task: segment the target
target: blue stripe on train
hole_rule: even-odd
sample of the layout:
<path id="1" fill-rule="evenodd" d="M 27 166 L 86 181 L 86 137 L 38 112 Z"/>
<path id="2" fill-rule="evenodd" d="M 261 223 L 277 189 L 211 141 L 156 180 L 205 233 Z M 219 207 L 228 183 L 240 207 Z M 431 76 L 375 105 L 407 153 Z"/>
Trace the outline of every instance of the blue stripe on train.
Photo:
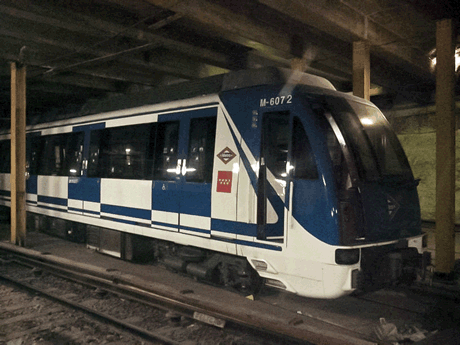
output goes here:
<path id="1" fill-rule="evenodd" d="M 6 190 L 0 190 L 0 196 L 4 196 L 11 197 L 11 192 Z"/>
<path id="2" fill-rule="evenodd" d="M 68 201 L 67 200 L 69 199 L 63 198 L 54 197 L 38 195 L 38 202 L 42 202 L 44 203 L 58 205 L 63 206 L 67 206 Z"/>
<path id="3" fill-rule="evenodd" d="M 211 229 L 214 230 L 229 233 L 257 237 L 257 224 L 251 224 L 233 221 L 218 219 L 211 219 Z"/>
<path id="4" fill-rule="evenodd" d="M 235 242 L 236 244 L 248 246 L 255 247 L 263 249 L 266 249 L 278 251 L 282 251 L 282 247 L 281 246 L 277 246 L 264 243 L 254 242 L 236 239 Z"/>
<path id="5" fill-rule="evenodd" d="M 189 227 L 181 225 L 180 226 L 180 230 L 184 230 L 196 232 L 201 233 L 208 234 L 212 233 L 210 232 L 212 231 L 198 228 Z"/>
<path id="6" fill-rule="evenodd" d="M 107 213 L 135 218 L 143 219 L 151 221 L 151 210 L 140 209 L 120 206 L 101 204 L 101 213 Z"/>

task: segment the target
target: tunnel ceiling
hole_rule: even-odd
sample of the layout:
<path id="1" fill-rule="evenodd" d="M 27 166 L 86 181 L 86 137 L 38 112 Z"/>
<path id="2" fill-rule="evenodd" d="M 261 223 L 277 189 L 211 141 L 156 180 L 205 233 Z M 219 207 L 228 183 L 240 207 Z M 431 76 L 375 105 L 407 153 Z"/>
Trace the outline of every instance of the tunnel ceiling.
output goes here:
<path id="1" fill-rule="evenodd" d="M 293 59 L 301 59 L 307 72 L 329 78 L 339 90 L 350 91 L 352 75 L 352 41 L 367 39 L 371 45 L 371 82 L 375 87 L 375 100 L 405 99 L 425 104 L 432 99 L 434 88 L 434 76 L 430 68 L 429 56 L 435 47 L 436 20 L 460 16 L 456 2 L 429 0 L 319 0 L 315 1 L 293 0 L 100 0 L 1 0 L 0 5 L 0 82 L 1 126 L 9 125 L 10 103 L 10 62 L 20 62 L 27 66 L 27 113 L 29 122 L 52 120 L 56 114 L 75 112 L 87 101 L 140 91 L 159 86 L 223 73 L 234 70 L 267 66 L 290 67 Z"/>

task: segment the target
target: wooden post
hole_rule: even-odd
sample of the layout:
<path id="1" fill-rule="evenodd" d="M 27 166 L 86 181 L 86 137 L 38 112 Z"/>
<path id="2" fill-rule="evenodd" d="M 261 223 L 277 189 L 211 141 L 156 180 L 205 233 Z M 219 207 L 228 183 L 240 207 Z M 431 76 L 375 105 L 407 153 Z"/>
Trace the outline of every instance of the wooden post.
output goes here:
<path id="1" fill-rule="evenodd" d="M 436 45 L 437 49 L 436 64 L 436 187 L 436 250 L 435 263 L 436 271 L 442 275 L 449 275 L 453 270 L 455 259 L 455 231 L 454 227 L 455 221 L 455 144 L 456 122 L 454 109 L 455 47 L 455 38 L 453 24 L 451 19 L 437 21 Z"/>
<path id="2" fill-rule="evenodd" d="M 353 43 L 353 93 L 355 96 L 370 100 L 370 44 L 366 41 L 358 41 Z"/>
<path id="3" fill-rule="evenodd" d="M 26 232 L 26 189 L 25 184 L 26 162 L 25 156 L 26 152 L 26 137 L 25 133 L 26 117 L 26 70 L 25 66 L 18 67 L 14 61 L 11 66 L 11 172 L 10 176 L 11 190 L 11 242 L 21 246 L 25 246 Z"/>

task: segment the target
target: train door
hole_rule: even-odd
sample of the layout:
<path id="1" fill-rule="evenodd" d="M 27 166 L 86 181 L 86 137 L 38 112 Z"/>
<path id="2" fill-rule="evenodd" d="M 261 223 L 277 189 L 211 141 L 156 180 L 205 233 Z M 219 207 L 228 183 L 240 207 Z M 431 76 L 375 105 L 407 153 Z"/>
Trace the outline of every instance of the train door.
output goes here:
<path id="1" fill-rule="evenodd" d="M 212 183 L 212 175 L 215 141 L 217 108 L 208 108 L 189 113 L 191 115 L 182 120 L 180 150 L 180 176 L 181 181 L 179 231 L 199 236 L 210 237 L 211 233 L 211 205 Z"/>
<path id="2" fill-rule="evenodd" d="M 94 148 L 90 145 L 91 135 L 91 131 L 105 128 L 104 123 L 91 125 L 77 126 L 73 128 L 73 132 L 80 132 L 84 134 L 83 155 L 83 162 L 79 176 L 74 178 L 69 178 L 68 192 L 69 194 L 69 212 L 72 213 L 82 214 L 87 216 L 100 217 L 100 183 L 101 179 L 98 177 L 88 177 L 88 162 L 97 158 L 98 151 L 94 151 Z"/>
<path id="3" fill-rule="evenodd" d="M 283 242 L 284 238 L 285 218 L 285 207 L 288 196 L 289 155 L 291 131 L 290 130 L 290 117 L 289 112 L 271 112 L 263 114 L 262 123 L 261 148 L 259 177 L 258 184 L 257 225 L 258 223 L 257 238 L 259 239 Z"/>
<path id="4" fill-rule="evenodd" d="M 210 237 L 211 211 L 211 188 L 217 108 L 206 108 L 198 110 L 191 111 L 165 116 L 166 122 L 159 122 L 156 137 L 152 191 L 152 227 L 160 229 L 178 231 L 201 236 Z"/>
<path id="5" fill-rule="evenodd" d="M 154 167 L 152 187 L 152 226 L 163 230 L 178 231 L 180 204 L 180 179 L 181 161 L 179 158 L 179 138 L 180 120 L 172 120 L 174 121 L 160 122 L 157 125 L 154 159 Z"/>

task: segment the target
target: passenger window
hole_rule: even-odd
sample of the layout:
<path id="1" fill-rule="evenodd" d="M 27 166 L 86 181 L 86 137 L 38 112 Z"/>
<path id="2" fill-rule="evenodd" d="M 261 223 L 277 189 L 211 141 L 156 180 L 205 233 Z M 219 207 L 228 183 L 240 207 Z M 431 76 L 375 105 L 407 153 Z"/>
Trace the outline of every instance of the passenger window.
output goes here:
<path id="1" fill-rule="evenodd" d="M 154 167 L 153 180 L 174 180 L 177 174 L 176 167 L 177 169 L 179 132 L 179 122 L 166 122 L 164 123 L 158 123 L 158 131 L 155 146 Z"/>
<path id="2" fill-rule="evenodd" d="M 38 145 L 38 152 L 41 164 L 38 167 L 37 172 L 39 175 L 60 176 L 81 176 L 81 166 L 83 150 L 83 139 L 84 135 L 81 131 L 80 133 L 70 133 L 55 135 L 44 136 L 40 137 Z"/>
<path id="3" fill-rule="evenodd" d="M 191 120 L 187 162 L 186 163 L 186 179 L 190 182 L 203 182 L 208 183 L 212 182 L 212 175 L 216 126 L 216 117 L 207 117 L 205 118 L 196 118 Z"/>
<path id="4" fill-rule="evenodd" d="M 309 180 L 318 178 L 318 172 L 314 156 L 312 152 L 311 146 L 302 123 L 298 117 L 294 117 L 293 126 L 292 151 L 292 157 L 294 169 L 293 177 L 296 179 L 300 179 Z"/>
<path id="5" fill-rule="evenodd" d="M 8 140 L 3 140 L 5 141 L 0 141 L 0 173 L 7 173 L 9 174 L 11 170 L 11 160 L 10 141 Z"/>
<path id="6" fill-rule="evenodd" d="M 150 148 L 154 135 L 154 124 L 141 124 L 137 125 L 109 128 L 94 131 L 91 133 L 90 146 L 90 152 L 88 172 L 88 176 L 93 177 L 128 179 L 151 179 L 151 174 L 152 160 L 149 154 Z"/>

